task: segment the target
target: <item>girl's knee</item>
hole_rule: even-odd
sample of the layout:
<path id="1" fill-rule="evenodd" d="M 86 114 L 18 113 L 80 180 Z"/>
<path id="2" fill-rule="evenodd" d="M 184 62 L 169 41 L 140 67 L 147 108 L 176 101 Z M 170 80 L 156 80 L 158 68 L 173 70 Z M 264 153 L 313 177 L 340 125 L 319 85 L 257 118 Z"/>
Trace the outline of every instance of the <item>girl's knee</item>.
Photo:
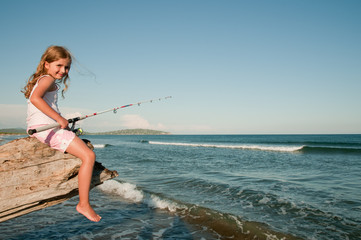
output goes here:
<path id="1" fill-rule="evenodd" d="M 88 151 L 85 158 L 87 162 L 94 164 L 96 159 L 96 157 L 95 153 L 91 150 L 89 151 Z"/>
<path id="2" fill-rule="evenodd" d="M 96 156 L 94 152 L 92 150 L 90 154 L 91 159 L 95 162 L 96 158 Z"/>

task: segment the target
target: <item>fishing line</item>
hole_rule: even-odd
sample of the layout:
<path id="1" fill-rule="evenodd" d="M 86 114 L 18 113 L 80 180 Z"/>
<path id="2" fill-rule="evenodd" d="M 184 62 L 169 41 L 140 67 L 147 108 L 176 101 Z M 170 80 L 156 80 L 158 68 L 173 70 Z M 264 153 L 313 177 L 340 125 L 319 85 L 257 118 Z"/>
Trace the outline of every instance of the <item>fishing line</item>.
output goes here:
<path id="1" fill-rule="evenodd" d="M 147 103 L 151 103 L 155 101 L 160 101 L 163 99 L 165 100 L 171 98 L 171 96 L 167 96 L 167 97 L 155 99 L 139 102 L 133 104 L 129 104 L 117 107 L 102 111 L 93 113 L 91 114 L 81 116 L 69 119 L 68 118 L 68 123 L 72 123 L 72 125 L 71 129 L 74 130 L 74 126 L 76 122 L 87 118 L 95 116 L 112 111 L 114 114 L 117 113 L 117 110 L 122 109 L 128 107 L 135 106 L 139 106 L 142 104 Z M 46 130 L 58 127 L 60 127 L 60 124 L 56 123 L 53 123 L 48 125 L 33 129 L 29 129 L 28 132 L 29 135 L 33 135 L 35 133 L 41 132 Z"/>

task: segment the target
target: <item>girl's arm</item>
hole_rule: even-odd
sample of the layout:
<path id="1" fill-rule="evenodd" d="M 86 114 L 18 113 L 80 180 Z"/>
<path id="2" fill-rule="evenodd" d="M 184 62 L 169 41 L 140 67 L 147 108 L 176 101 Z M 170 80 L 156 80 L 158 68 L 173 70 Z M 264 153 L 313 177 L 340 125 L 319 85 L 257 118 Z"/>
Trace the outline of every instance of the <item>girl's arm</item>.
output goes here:
<path id="1" fill-rule="evenodd" d="M 59 123 L 61 128 L 66 128 L 68 125 L 68 121 L 59 114 L 48 105 L 43 98 L 43 97 L 47 91 L 52 90 L 55 86 L 54 81 L 55 83 L 55 79 L 49 76 L 46 76 L 41 79 L 38 83 L 37 87 L 32 94 L 32 95 L 29 100 L 36 107 L 45 114 Z"/>

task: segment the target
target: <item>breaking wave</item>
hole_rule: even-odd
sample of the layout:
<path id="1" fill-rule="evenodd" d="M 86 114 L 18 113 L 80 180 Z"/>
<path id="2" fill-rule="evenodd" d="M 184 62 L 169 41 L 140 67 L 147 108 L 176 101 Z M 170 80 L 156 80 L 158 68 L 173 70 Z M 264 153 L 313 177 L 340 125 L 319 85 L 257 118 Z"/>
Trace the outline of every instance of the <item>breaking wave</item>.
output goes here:
<path id="1" fill-rule="evenodd" d="M 297 146 L 291 145 L 293 146 L 281 145 L 258 145 L 256 144 L 252 145 L 248 144 L 232 145 L 214 144 L 192 143 L 168 142 L 149 141 L 148 144 L 161 145 L 177 146 L 192 147 L 215 148 L 234 149 L 252 150 L 269 151 L 285 152 L 314 153 L 329 153 L 352 154 L 361 154 L 361 148 L 354 148 L 338 146 L 315 146 L 301 145 Z"/>
<path id="2" fill-rule="evenodd" d="M 301 150 L 304 146 L 276 146 L 256 145 L 224 145 L 212 144 L 192 143 L 185 143 L 167 142 L 163 142 L 149 141 L 149 144 L 162 145 L 183 146 L 194 147 L 215 148 L 239 149 L 257 150 L 270 151 L 291 152 L 297 151 Z"/>
<path id="3" fill-rule="evenodd" d="M 114 180 L 109 180 L 98 186 L 98 189 L 106 193 L 118 196 L 122 199 L 134 203 L 141 203 L 150 208 L 159 209 L 167 211 L 171 214 L 176 214 L 186 221 L 192 224 L 196 224 L 204 226 L 210 230 L 215 232 L 221 236 L 226 238 L 239 239 L 270 239 L 274 240 L 281 239 L 298 239 L 293 236 L 271 230 L 266 225 L 262 223 L 245 221 L 234 215 L 220 212 L 218 211 L 193 204 L 180 202 L 155 193 L 143 191 L 133 184 Z"/>

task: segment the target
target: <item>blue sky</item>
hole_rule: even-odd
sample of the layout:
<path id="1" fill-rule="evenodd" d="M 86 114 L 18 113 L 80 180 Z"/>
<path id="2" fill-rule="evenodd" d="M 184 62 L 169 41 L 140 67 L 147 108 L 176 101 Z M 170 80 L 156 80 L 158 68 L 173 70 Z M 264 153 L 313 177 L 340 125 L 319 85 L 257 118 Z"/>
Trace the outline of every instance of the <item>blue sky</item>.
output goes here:
<path id="1" fill-rule="evenodd" d="M 5 0 L 0 2 L 0 28 L 1 32 L 0 57 L 1 88 L 0 101 L 0 128 L 25 127 L 26 111 L 26 101 L 20 91 L 28 77 L 34 72 L 44 50 L 51 45 L 65 45 L 77 59 L 70 70 L 71 85 L 64 99 L 60 99 L 58 104 L 63 114 L 68 117 L 96 112 L 122 105 L 172 95 L 173 99 L 120 110 L 116 115 L 109 113 L 82 121 L 80 126 L 89 132 L 136 128 L 148 128 L 168 131 L 175 134 L 268 134 L 361 133 L 361 1 L 306 0 L 298 1 L 279 0 L 239 1 L 188 0 L 180 1 L 35 1 Z"/>

